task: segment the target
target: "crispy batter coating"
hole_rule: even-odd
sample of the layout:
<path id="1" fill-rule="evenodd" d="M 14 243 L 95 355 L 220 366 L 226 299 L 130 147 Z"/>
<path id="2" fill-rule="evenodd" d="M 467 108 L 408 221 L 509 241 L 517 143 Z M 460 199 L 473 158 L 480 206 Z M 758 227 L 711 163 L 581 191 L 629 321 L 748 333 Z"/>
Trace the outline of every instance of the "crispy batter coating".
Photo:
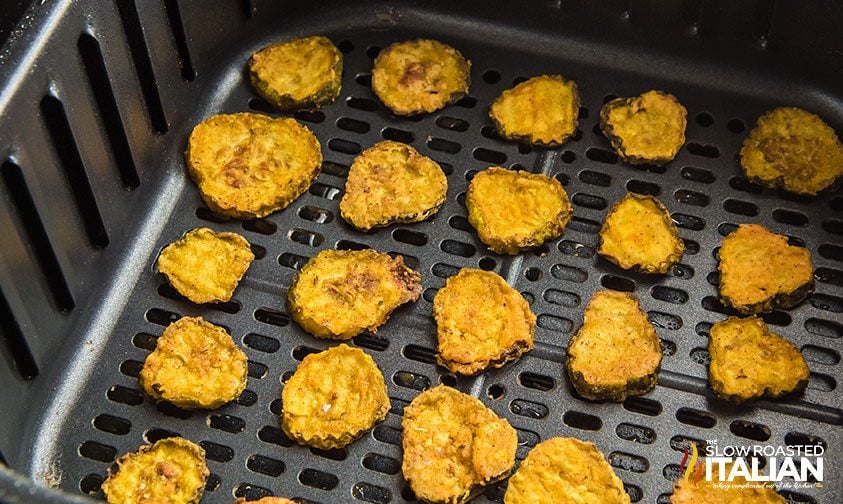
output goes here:
<path id="1" fill-rule="evenodd" d="M 344 195 L 339 205 L 341 215 L 349 224 L 362 231 L 395 223 L 406 223 L 423 221 L 437 212 L 446 199 L 447 179 L 440 166 L 433 160 L 420 154 L 411 146 L 393 141 L 382 141 L 360 154 L 352 164 L 347 178 Z"/>
<path id="2" fill-rule="evenodd" d="M 608 260 L 625 269 L 632 269 L 645 273 L 666 274 L 680 261 L 684 251 L 684 242 L 680 239 L 678 230 L 671 217 L 668 209 L 657 199 L 651 196 L 629 193 L 613 206 L 608 213 L 600 232 L 600 246 L 598 252 Z"/>
<path id="3" fill-rule="evenodd" d="M 253 54 L 249 61 L 249 70 L 251 82 L 257 93 L 273 105 L 282 110 L 315 109 L 333 102 L 340 94 L 341 88 L 343 61 L 342 54 L 328 38 L 323 36 L 313 36 L 270 45 Z"/>
<path id="4" fill-rule="evenodd" d="M 533 347 L 536 318 L 523 296 L 496 273 L 477 269 L 464 268 L 455 276 L 448 279 L 444 287 L 437 292 L 434 301 L 433 312 L 437 325 L 438 347 L 437 362 L 453 372 L 465 375 L 475 375 L 487 369 L 502 367 L 506 363 L 518 358 Z"/>
<path id="5" fill-rule="evenodd" d="M 243 276 L 254 258 L 248 241 L 237 233 L 225 232 L 216 233 L 209 228 L 197 228 L 188 232 L 180 238 L 163 249 L 158 259 L 158 268 L 175 290 L 193 302 L 197 304 L 229 301 Z"/>
<path id="6" fill-rule="evenodd" d="M 661 166 L 673 160 L 685 142 L 685 133 L 687 122 L 687 111 L 673 95 L 660 91 L 652 90 L 635 97 L 627 98 L 617 98 L 607 103 L 602 107 L 600 115 L 600 126 L 604 134 L 610 141 L 621 159 L 631 164 L 652 164 Z"/>
<path id="7" fill-rule="evenodd" d="M 759 118 L 756 125 L 744 142 L 740 154 L 741 165 L 747 177 L 771 188 L 780 188 L 798 194 L 813 195 L 835 184 L 843 175 L 843 145 L 832 128 L 816 115 L 796 107 L 775 108 Z"/>
<path id="8" fill-rule="evenodd" d="M 267 496 L 269 497 L 264 497 L 256 501 L 248 501 L 242 497 L 237 499 L 234 504 L 248 504 L 246 503 L 255 504 L 298 504 L 291 500 L 281 497 Z"/>
<path id="9" fill-rule="evenodd" d="M 214 409 L 238 398 L 247 385 L 247 356 L 236 344 L 225 329 L 210 323 L 199 317 L 183 317 L 169 325 L 158 339 L 155 350 L 148 355 L 139 376 L 140 385 L 149 396 L 156 400 L 163 400 L 185 409 L 203 408 Z"/>
<path id="10" fill-rule="evenodd" d="M 291 316 L 306 331 L 320 338 L 344 340 L 352 338 L 365 330 L 376 332 L 378 327 L 385 323 L 393 311 L 402 304 L 417 300 L 421 292 L 420 275 L 405 265 L 401 256 L 393 258 L 386 254 L 367 249 L 358 251 L 323 250 L 303 266 L 290 285 L 287 300 Z"/>
<path id="11" fill-rule="evenodd" d="M 402 467 L 403 474 L 418 499 L 431 504 L 463 504 L 481 491 L 483 486 L 508 476 L 513 466 L 518 442 L 516 432 L 505 419 L 500 418 L 477 399 L 447 386 L 441 385 L 421 393 L 405 409 L 402 423 L 404 453 Z"/>
<path id="12" fill-rule="evenodd" d="M 205 452 L 200 446 L 181 438 L 165 438 L 152 445 L 141 446 L 137 452 L 124 455 L 117 460 L 118 471 L 110 472 L 102 487 L 109 504 L 197 504 L 202 497 L 209 471 L 205 462 Z"/>
<path id="13" fill-rule="evenodd" d="M 372 89 L 381 101 L 396 114 L 404 116 L 433 112 L 457 101 L 468 93 L 470 82 L 470 61 L 466 60 L 458 50 L 439 41 L 427 39 L 418 39 L 409 41 L 394 43 L 382 50 L 375 60 L 371 78 Z"/>
<path id="14" fill-rule="evenodd" d="M 543 175 L 493 166 L 476 174 L 470 182 L 466 197 L 469 221 L 477 231 L 480 238 L 492 251 L 503 254 L 516 254 L 524 250 L 538 246 L 561 235 L 573 215 L 573 208 L 563 187 L 556 179 Z"/>
<path id="15" fill-rule="evenodd" d="M 519 468 L 510 479 L 504 499 L 504 504 L 627 504 L 631 501 L 624 489 L 623 484 L 594 444 L 573 438 L 554 437 L 536 445 L 529 453 Z"/>
<path id="16" fill-rule="evenodd" d="M 787 237 L 773 233 L 763 226 L 755 224 L 742 224 L 722 241 L 719 253 L 720 260 L 718 268 L 720 273 L 719 289 L 721 300 L 743 314 L 751 314 L 767 312 L 777 307 L 790 308 L 802 302 L 814 289 L 814 274 L 810 251 L 806 248 L 789 245 Z"/>
<path id="17" fill-rule="evenodd" d="M 637 298 L 631 293 L 612 291 L 597 291 L 585 309 L 583 324 L 569 344 L 566 368 L 574 387 L 581 396 L 593 400 L 608 400 L 620 402 L 629 396 L 645 394 L 655 386 L 662 357 L 659 339 L 647 316 L 641 309 Z"/>
<path id="18" fill-rule="evenodd" d="M 529 79 L 503 92 L 491 105 L 489 115 L 496 127 L 499 135 L 503 138 L 542 146 L 555 147 L 564 144 L 577 130 L 580 100 L 576 84 L 558 75 L 541 75 Z"/>
<path id="19" fill-rule="evenodd" d="M 709 370 L 709 378 L 713 389 L 720 396 L 728 400 L 739 403 L 763 397 L 775 398 L 804 388 L 809 379 L 809 369 L 798 348 L 785 338 L 771 331 L 760 318 L 753 316 L 748 318 L 731 317 L 715 324 L 711 329 L 708 349 L 711 359 Z"/>
<path id="20" fill-rule="evenodd" d="M 225 216 L 240 218 L 262 217 L 285 208 L 306 190 L 321 171 L 322 156 L 319 140 L 308 128 L 291 118 L 273 118 L 265 115 L 249 113 L 214 115 L 199 123 L 191 133 L 185 155 L 190 176 L 198 186 L 203 200 L 213 212 Z"/>
<path id="21" fill-rule="evenodd" d="M 284 387 L 282 394 L 283 409 L 281 423 L 284 432 L 292 439 L 302 444 L 322 449 L 340 448 L 349 444 L 386 417 L 390 404 L 383 375 L 371 357 L 361 350 L 342 344 L 324 351 L 306 356 Z"/>
<path id="22" fill-rule="evenodd" d="M 682 477 L 676 482 L 670 500 L 670 504 L 785 504 L 786 500 L 772 488 L 767 486 L 759 488 L 753 485 L 745 485 L 748 481 L 742 476 L 736 475 L 731 482 L 721 481 L 719 477 L 719 465 L 714 465 L 712 472 L 712 481 L 706 481 L 705 472 L 705 463 L 699 462 L 687 480 Z M 725 473 L 728 477 L 731 470 L 732 464 L 726 463 Z"/>

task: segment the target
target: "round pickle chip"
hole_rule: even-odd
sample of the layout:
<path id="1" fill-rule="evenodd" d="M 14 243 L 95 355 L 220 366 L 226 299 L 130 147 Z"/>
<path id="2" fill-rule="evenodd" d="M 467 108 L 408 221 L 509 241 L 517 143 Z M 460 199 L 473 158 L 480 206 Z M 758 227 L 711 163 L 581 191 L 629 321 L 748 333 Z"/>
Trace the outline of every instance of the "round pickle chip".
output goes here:
<path id="1" fill-rule="evenodd" d="M 265 115 L 249 113 L 237 113 L 211 116 L 197 125 L 190 135 L 185 155 L 190 176 L 198 186 L 203 200 L 213 212 L 223 216 L 239 218 L 259 218 L 285 208 L 307 190 L 321 170 L 322 156 L 319 140 L 308 128 L 291 118 L 273 118 Z"/>
<path id="2" fill-rule="evenodd" d="M 157 401 L 166 401 L 184 409 L 215 409 L 238 398 L 246 387 L 248 370 L 246 354 L 238 348 L 229 334 L 225 329 L 210 323 L 199 317 L 183 317 L 169 325 L 158 339 L 155 350 L 147 356 L 139 376 L 140 385 L 147 394 Z"/>
<path id="3" fill-rule="evenodd" d="M 672 161 L 685 142 L 685 133 L 687 122 L 687 111 L 673 95 L 660 91 L 652 90 L 631 98 L 617 98 L 606 103 L 600 111 L 600 126 L 604 134 L 609 140 L 621 159 L 631 164 L 651 164 L 660 166 Z"/>
<path id="4" fill-rule="evenodd" d="M 141 446 L 137 452 L 124 455 L 117 460 L 117 470 L 113 472 L 109 469 L 109 476 L 101 486 L 108 503 L 114 504 L 164 503 L 181 504 L 198 504 L 202 497 L 206 480 L 210 473 L 205 461 L 205 452 L 200 446 L 181 438 L 165 438 L 152 445 Z"/>
<path id="5" fill-rule="evenodd" d="M 533 348 L 536 319 L 527 302 L 519 292 L 507 284 L 505 280 L 494 272 L 466 268 L 447 280 L 445 286 L 438 291 L 434 299 L 433 313 L 437 326 L 438 349 L 437 362 L 453 372 L 464 375 L 475 375 L 487 369 L 499 368 L 508 362 L 516 359 Z"/>
<path id="6" fill-rule="evenodd" d="M 670 504 L 786 504 L 785 498 L 778 494 L 772 486 L 750 482 L 743 476 L 739 474 L 735 475 L 727 481 L 721 481 L 719 474 L 719 465 L 714 465 L 711 479 L 707 481 L 705 463 L 699 462 L 687 478 L 681 476 L 674 485 L 673 493 L 670 497 Z M 725 476 L 731 474 L 733 463 L 725 461 Z"/>
<path id="7" fill-rule="evenodd" d="M 407 223 L 423 221 L 436 213 L 445 201 L 447 189 L 447 178 L 439 165 L 431 159 L 420 154 L 411 146 L 393 141 L 383 141 L 366 150 L 355 159 L 349 171 L 342 200 L 339 205 L 341 217 L 361 232 L 395 223 Z"/>
<path id="8" fill-rule="evenodd" d="M 554 437 L 538 444 L 528 454 L 515 474 L 510 478 L 504 498 L 504 504 L 578 504 L 582 503 L 605 504 L 627 504 L 631 501 L 624 489 L 623 484 L 601 453 L 594 444 L 573 438 Z"/>
<path id="9" fill-rule="evenodd" d="M 805 195 L 814 195 L 834 185 L 843 175 L 843 145 L 832 128 L 816 115 L 796 107 L 775 108 L 759 118 L 755 127 L 744 141 L 740 154 L 740 163 L 747 177 L 770 188 L 780 188 L 793 193 Z"/>
<path id="10" fill-rule="evenodd" d="M 217 233 L 207 228 L 197 228 L 188 232 L 180 238 L 163 249 L 158 259 L 158 269 L 177 292 L 196 304 L 226 302 L 230 300 L 237 286 L 254 258 L 248 241 L 237 233 L 225 232 Z"/>
<path id="11" fill-rule="evenodd" d="M 516 254 L 524 250 L 540 246 L 546 241 L 560 237 L 573 215 L 573 208 L 564 189 L 558 180 L 543 175 L 493 166 L 476 174 L 470 182 L 466 196 L 469 222 L 477 231 L 479 237 L 492 251 L 503 254 Z"/>
<path id="12" fill-rule="evenodd" d="M 598 252 L 608 260 L 624 269 L 633 269 L 643 273 L 666 274 L 679 262 L 684 252 L 684 244 L 667 208 L 657 199 L 651 196 L 629 193 L 614 205 L 608 213 L 600 232 L 600 246 Z"/>
<path id="13" fill-rule="evenodd" d="M 404 455 L 402 465 L 402 472 L 415 495 L 421 501 L 433 504 L 463 504 L 482 491 L 484 486 L 508 476 L 514 464 L 518 441 L 516 432 L 505 419 L 501 418 L 475 398 L 444 385 L 440 385 L 421 393 L 405 408 L 402 422 Z"/>
<path id="14" fill-rule="evenodd" d="M 459 100 L 467 94 L 470 86 L 470 61 L 466 60 L 458 50 L 439 41 L 427 39 L 417 39 L 392 44 L 381 51 L 375 60 L 371 78 L 372 89 L 381 101 L 396 115 L 407 116 L 436 111 Z"/>
<path id="15" fill-rule="evenodd" d="M 367 249 L 359 251 L 324 250 L 306 263 L 294 278 L 289 288 L 287 300 L 291 317 L 307 332 L 319 338 L 347 340 L 367 330 L 373 332 L 386 322 L 392 312 L 402 304 L 417 300 L 421 293 L 420 275 L 405 265 L 401 256 L 393 258 L 386 254 Z"/>
<path id="16" fill-rule="evenodd" d="M 283 409 L 281 423 L 284 432 L 298 443 L 322 449 L 340 448 L 349 444 L 386 417 L 390 404 L 383 375 L 371 357 L 361 350 L 342 344 L 324 351 L 306 356 L 283 388 L 282 397 Z"/>
<path id="17" fill-rule="evenodd" d="M 288 110 L 315 109 L 333 102 L 340 95 L 341 89 L 343 61 L 342 54 L 328 38 L 323 36 L 313 36 L 270 45 L 253 54 L 249 61 L 249 72 L 252 85 L 258 94 L 280 110 Z"/>
<path id="18" fill-rule="evenodd" d="M 580 102 L 576 84 L 558 75 L 540 75 L 530 79 L 502 92 L 490 107 L 489 115 L 496 127 L 499 135 L 503 138 L 548 147 L 560 146 L 576 133 Z"/>

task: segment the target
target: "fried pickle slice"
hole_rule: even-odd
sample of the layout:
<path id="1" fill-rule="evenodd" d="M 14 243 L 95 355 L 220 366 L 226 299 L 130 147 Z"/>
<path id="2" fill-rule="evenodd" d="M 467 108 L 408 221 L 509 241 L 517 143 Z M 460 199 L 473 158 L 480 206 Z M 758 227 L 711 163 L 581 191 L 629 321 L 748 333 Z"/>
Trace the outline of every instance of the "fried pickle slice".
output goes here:
<path id="1" fill-rule="evenodd" d="M 830 187 L 843 176 L 843 145 L 833 129 L 818 116 L 799 108 L 785 107 L 771 110 L 759 118 L 755 127 L 744 141 L 740 154 L 740 163 L 747 177 L 771 188 L 782 188 L 789 192 L 806 195 L 814 195 Z"/>
<path id="2" fill-rule="evenodd" d="M 661 166 L 673 160 L 685 142 L 685 133 L 687 122 L 687 111 L 673 95 L 660 91 L 652 90 L 635 97 L 627 98 L 617 98 L 608 102 L 602 107 L 600 115 L 600 127 L 606 137 L 611 143 L 621 159 L 631 164 L 650 164 Z"/>
<path id="3" fill-rule="evenodd" d="M 544 175 L 494 166 L 476 174 L 469 184 L 466 199 L 469 221 L 477 231 L 479 237 L 492 251 L 503 254 L 516 254 L 524 250 L 542 245 L 546 240 L 558 239 L 573 216 L 573 208 L 564 189 L 558 180 Z"/>
<path id="4" fill-rule="evenodd" d="M 292 118 L 273 118 L 265 115 L 249 113 L 213 115 L 197 125 L 190 135 L 185 156 L 190 176 L 198 186 L 203 200 L 213 212 L 225 216 L 239 218 L 259 218 L 285 208 L 307 190 L 321 170 L 322 156 L 319 140 L 308 128 Z"/>
<path id="5" fill-rule="evenodd" d="M 764 397 L 775 398 L 803 389 L 807 384 L 809 376 L 809 369 L 799 349 L 792 343 L 783 337 L 771 331 L 761 318 L 753 316 L 748 318 L 730 317 L 715 324 L 711 329 L 708 349 L 711 359 L 709 370 L 709 379 L 713 389 L 719 396 L 736 403 L 740 403 Z"/>
<path id="6" fill-rule="evenodd" d="M 776 492 L 772 486 L 748 484 L 746 478 L 740 475 L 735 475 L 731 481 L 721 481 L 719 474 L 719 466 L 715 465 L 712 471 L 712 477 L 710 481 L 706 480 L 706 471 L 704 463 L 698 463 L 688 478 L 681 478 L 674 484 L 673 493 L 670 498 L 670 504 L 785 504 L 786 500 Z M 724 463 L 726 477 L 731 473 L 732 463 Z"/>
<path id="7" fill-rule="evenodd" d="M 291 316 L 304 330 L 319 338 L 347 340 L 367 330 L 376 332 L 378 327 L 385 323 L 393 311 L 402 304 L 417 300 L 421 292 L 420 275 L 405 265 L 401 256 L 393 258 L 386 254 L 367 249 L 359 251 L 323 250 L 306 263 L 295 277 L 289 287 L 287 300 Z"/>
<path id="8" fill-rule="evenodd" d="M 619 402 L 630 396 L 645 394 L 655 386 L 662 357 L 660 342 L 654 328 L 633 294 L 615 291 L 597 291 L 586 307 L 583 324 L 576 335 L 572 338 L 567 351 L 566 369 L 575 389 L 582 397 L 592 400 L 607 400 Z"/>
<path id="9" fill-rule="evenodd" d="M 237 499 L 234 504 L 248 504 L 246 503 L 255 504 L 298 504 L 290 499 L 280 497 L 268 496 L 260 499 L 256 501 L 248 501 L 242 497 Z"/>
<path id="10" fill-rule="evenodd" d="M 238 398 L 247 385 L 247 356 L 234 342 L 232 338 L 224 328 L 210 323 L 199 317 L 183 317 L 169 325 L 158 339 L 155 350 L 148 355 L 139 376 L 140 385 L 147 394 L 157 401 L 166 401 L 184 409 L 215 409 Z"/>
<path id="11" fill-rule="evenodd" d="M 359 349 L 342 344 L 324 351 L 306 356 L 284 387 L 282 394 L 283 409 L 281 423 L 284 432 L 298 443 L 322 449 L 340 448 L 349 444 L 386 417 L 390 404 L 383 376 L 371 356 Z"/>
<path id="12" fill-rule="evenodd" d="M 803 247 L 789 245 L 787 237 L 773 233 L 763 226 L 755 224 L 743 224 L 723 240 L 720 248 L 718 269 L 720 274 L 719 287 L 720 297 L 723 302 L 745 315 L 767 312 L 777 307 L 790 308 L 802 302 L 814 289 L 814 274 L 810 251 Z"/>
<path id="13" fill-rule="evenodd" d="M 536 322 L 536 317 L 521 294 L 496 273 L 477 269 L 463 268 L 456 276 L 450 277 L 434 298 L 433 314 L 437 324 L 438 349 L 437 362 L 453 372 L 464 375 L 475 375 L 487 369 L 499 368 L 532 349 Z"/>
<path id="14" fill-rule="evenodd" d="M 343 58 L 341 52 L 326 36 L 312 36 L 275 44 L 268 46 L 253 54 L 249 61 L 249 72 L 252 85 L 258 94 L 277 108 L 284 110 L 316 109 L 333 102 L 340 95 L 342 78 Z"/>
<path id="15" fill-rule="evenodd" d="M 433 504 L 463 504 L 481 491 L 484 486 L 508 476 L 514 464 L 518 441 L 516 432 L 505 419 L 501 418 L 475 398 L 450 387 L 441 385 L 421 393 L 405 409 L 402 423 L 403 433 L 403 454 L 402 470 L 404 477 L 419 500 Z"/>
<path id="16" fill-rule="evenodd" d="M 541 75 L 530 79 L 502 92 L 491 105 L 489 115 L 496 127 L 498 134 L 503 138 L 541 146 L 554 147 L 562 145 L 575 134 L 577 129 L 580 100 L 576 84 L 558 75 Z"/>
<path id="17" fill-rule="evenodd" d="M 158 259 L 158 270 L 163 274 L 174 289 L 194 303 L 205 303 L 226 302 L 230 300 L 238 284 L 249 267 L 254 257 L 248 241 L 237 233 L 225 232 L 217 233 L 207 228 L 197 228 L 188 232 L 180 238 L 163 249 Z"/>
<path id="18" fill-rule="evenodd" d="M 622 483 L 602 454 L 594 444 L 573 438 L 554 437 L 538 444 L 531 450 L 514 475 L 510 478 L 504 500 L 504 504 L 578 504 L 583 503 L 618 504 L 629 503 L 630 499 L 623 487 Z"/>
<path id="19" fill-rule="evenodd" d="M 205 452 L 200 446 L 181 438 L 165 438 L 152 445 L 141 446 L 137 452 L 125 454 L 117 460 L 117 470 L 113 473 L 110 469 L 108 477 L 101 486 L 109 504 L 195 504 L 199 502 L 204 492 L 205 482 L 210 473 L 205 461 Z"/>
<path id="20" fill-rule="evenodd" d="M 624 269 L 633 269 L 642 273 L 664 274 L 669 272 L 680 260 L 684 252 L 684 243 L 679 236 L 679 232 L 671 217 L 668 209 L 657 199 L 651 196 L 629 193 L 614 205 L 608 213 L 600 232 L 600 246 L 598 252 L 608 260 Z"/>
<path id="21" fill-rule="evenodd" d="M 417 39 L 409 41 L 394 43 L 382 50 L 375 60 L 371 78 L 372 89 L 381 101 L 396 115 L 406 116 L 433 112 L 457 101 L 467 94 L 470 86 L 470 62 L 456 49 L 439 41 L 427 39 Z"/>
<path id="22" fill-rule="evenodd" d="M 354 160 L 348 174 L 344 195 L 339 204 L 341 216 L 351 225 L 362 232 L 396 223 L 422 222 L 437 212 L 446 199 L 447 179 L 440 166 L 433 160 L 420 154 L 411 146 L 393 141 L 383 141 L 366 150 Z"/>

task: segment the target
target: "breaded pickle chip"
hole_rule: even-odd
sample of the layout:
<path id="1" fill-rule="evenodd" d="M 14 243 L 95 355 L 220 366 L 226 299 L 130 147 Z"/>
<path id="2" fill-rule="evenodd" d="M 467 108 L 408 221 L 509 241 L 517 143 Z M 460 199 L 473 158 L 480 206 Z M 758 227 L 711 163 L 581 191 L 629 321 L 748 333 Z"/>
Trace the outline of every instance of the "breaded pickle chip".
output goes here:
<path id="1" fill-rule="evenodd" d="M 257 93 L 273 105 L 282 110 L 315 109 L 332 102 L 340 95 L 341 87 L 343 61 L 342 54 L 330 40 L 323 36 L 313 36 L 270 45 L 253 54 L 249 61 L 249 70 L 251 82 Z"/>
<path id="2" fill-rule="evenodd" d="M 760 318 L 754 316 L 747 318 L 730 317 L 715 324 L 710 331 L 708 350 L 711 357 L 709 369 L 709 379 L 714 390 L 718 395 L 728 400 L 739 403 L 763 397 L 775 398 L 804 388 L 809 379 L 809 369 L 798 348 L 784 337 L 772 332 Z"/>
<path id="3" fill-rule="evenodd" d="M 569 344 L 566 365 L 567 372 L 577 392 L 586 399 L 599 400 L 623 401 L 626 397 L 645 394 L 655 386 L 662 357 L 659 339 L 647 316 L 641 309 L 637 298 L 631 293 L 612 291 L 597 291 L 585 309 L 583 324 Z"/>
<path id="4" fill-rule="evenodd" d="M 533 347 L 536 318 L 523 296 L 496 273 L 482 270 L 466 268 L 447 280 L 445 286 L 438 291 L 434 300 L 433 312 L 437 325 L 438 347 L 437 362 L 453 372 L 465 375 L 475 375 L 487 369 L 501 367 L 506 363 L 518 358 Z"/>
<path id="5" fill-rule="evenodd" d="M 394 257 L 368 249 L 357 251 L 323 250 L 306 263 L 295 277 L 289 287 L 287 300 L 291 316 L 306 331 L 319 338 L 343 340 L 349 339 L 366 330 L 376 332 L 378 327 L 385 323 L 392 311 L 404 303 L 417 300 L 421 292 L 420 275 L 405 265 L 401 256 Z"/>
<path id="6" fill-rule="evenodd" d="M 499 418 L 495 413 L 473 397 L 446 386 L 441 385 L 421 393 L 405 409 L 402 423 L 403 431 L 403 454 L 402 470 L 404 477 L 419 500 L 433 504 L 463 504 L 482 491 L 483 486 L 502 479 L 508 476 L 514 464 L 518 441 L 516 432 L 505 419 Z"/>
<path id="7" fill-rule="evenodd" d="M 470 84 L 470 61 L 466 60 L 458 50 L 439 41 L 427 39 L 417 39 L 392 44 L 381 51 L 375 60 L 371 78 L 372 89 L 382 102 L 397 115 L 406 116 L 433 112 L 457 101 L 467 94 Z"/>
<path id="8" fill-rule="evenodd" d="M 284 432 L 291 438 L 302 444 L 322 449 L 340 448 L 349 444 L 386 417 L 390 404 L 383 375 L 371 357 L 361 350 L 342 344 L 324 351 L 306 356 L 284 387 L 282 394 L 283 409 L 281 423 Z"/>
<path id="9" fill-rule="evenodd" d="M 752 314 L 770 311 L 776 307 L 789 308 L 801 303 L 814 289 L 814 274 L 810 251 L 803 247 L 789 245 L 787 237 L 773 233 L 763 226 L 755 224 L 742 224 L 722 241 L 719 253 L 719 288 L 721 300 L 743 314 Z"/>
<path id="10" fill-rule="evenodd" d="M 116 461 L 118 468 L 116 472 L 109 471 L 109 476 L 101 486 L 109 504 L 195 504 L 199 502 L 204 492 L 205 482 L 210 473 L 205 461 L 205 452 L 200 446 L 181 438 L 165 438 L 152 445 L 141 446 L 137 452 L 123 455 Z"/>
<path id="11" fill-rule="evenodd" d="M 678 230 L 672 219 L 668 209 L 657 199 L 651 196 L 629 193 L 614 205 L 607 215 L 600 232 L 600 246 L 598 252 L 608 260 L 625 269 L 632 269 L 645 273 L 665 274 L 669 272 L 681 258 L 684 252 L 684 242 L 680 239 Z"/>
<path id="12" fill-rule="evenodd" d="M 731 481 L 721 481 L 719 474 L 719 465 L 713 465 L 711 482 L 706 480 L 706 471 L 704 463 L 698 463 L 687 479 L 681 477 L 675 484 L 670 500 L 670 504 L 785 504 L 786 500 L 776 492 L 771 483 L 748 483 L 746 478 L 740 475 L 735 475 Z M 730 475 L 732 463 L 725 463 L 725 475 Z"/>
<path id="13" fill-rule="evenodd" d="M 447 178 L 438 164 L 431 159 L 420 154 L 411 146 L 393 141 L 383 141 L 366 150 L 353 161 L 347 178 L 344 195 L 339 205 L 341 215 L 349 224 L 362 231 L 395 223 L 406 223 L 423 221 L 436 213 L 445 201 L 447 188 Z"/>
<path id="14" fill-rule="evenodd" d="M 238 284 L 249 267 L 254 257 L 248 241 L 237 233 L 225 232 L 217 233 L 207 228 L 197 228 L 188 232 L 180 238 L 163 249 L 158 259 L 158 269 L 179 293 L 195 303 L 226 302 L 230 300 Z"/>
<path id="15" fill-rule="evenodd" d="M 544 175 L 512 170 L 494 166 L 476 174 L 470 182 L 466 197 L 469 221 L 477 231 L 479 237 L 492 251 L 503 254 L 516 254 L 524 250 L 542 245 L 546 241 L 559 237 L 572 217 L 573 209 L 566 193 L 559 181 Z"/>
<path id="16" fill-rule="evenodd" d="M 799 108 L 788 107 L 773 109 L 759 118 L 756 125 L 744 142 L 740 154 L 741 165 L 747 177 L 771 188 L 780 188 L 797 194 L 814 195 L 831 186 L 843 176 L 843 145 L 832 128 L 818 116 Z"/>
<path id="17" fill-rule="evenodd" d="M 247 385 L 247 356 L 236 344 L 225 329 L 210 323 L 199 317 L 183 317 L 169 325 L 158 339 L 155 350 L 148 355 L 139 376 L 140 385 L 148 395 L 156 400 L 163 400 L 185 409 L 203 408 L 214 409 L 238 398 Z"/>
<path id="18" fill-rule="evenodd" d="M 558 75 L 541 75 L 529 79 L 503 92 L 491 105 L 489 115 L 496 127 L 498 133 L 502 138 L 537 145 L 552 147 L 560 146 L 576 133 L 580 101 L 576 84 Z"/>
<path id="19" fill-rule="evenodd" d="M 248 501 L 244 498 L 238 498 L 235 502 L 235 504 L 294 504 L 298 504 L 291 500 L 280 497 L 268 496 L 270 497 L 264 497 L 256 501 Z"/>
<path id="20" fill-rule="evenodd" d="M 203 199 L 211 210 L 220 215 L 238 218 L 258 218 L 285 208 L 306 190 L 321 171 L 322 156 L 319 139 L 307 128 L 292 118 L 273 118 L 265 115 L 249 113 L 214 115 L 199 123 L 191 133 L 185 155 L 190 176 L 198 186 Z"/>
<path id="21" fill-rule="evenodd" d="M 609 140 L 621 159 L 631 164 L 652 164 L 661 166 L 673 160 L 685 142 L 685 133 L 687 122 L 687 111 L 673 95 L 659 91 L 652 90 L 631 98 L 617 98 L 608 102 L 602 107 L 600 115 L 600 126 L 605 136 Z"/>
<path id="22" fill-rule="evenodd" d="M 594 444 L 573 438 L 556 437 L 540 443 L 531 450 L 514 475 L 510 478 L 504 500 L 504 504 L 616 504 L 629 503 L 630 499 L 623 487 L 622 483 L 602 454 Z"/>

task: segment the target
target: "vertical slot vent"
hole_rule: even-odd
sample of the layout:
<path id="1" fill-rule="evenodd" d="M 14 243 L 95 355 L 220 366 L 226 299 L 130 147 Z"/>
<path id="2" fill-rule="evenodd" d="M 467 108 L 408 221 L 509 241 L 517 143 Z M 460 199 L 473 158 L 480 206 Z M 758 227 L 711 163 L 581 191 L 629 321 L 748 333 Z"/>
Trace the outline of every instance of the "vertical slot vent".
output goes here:
<path id="1" fill-rule="evenodd" d="M 36 377 L 39 373 L 38 367 L 29 347 L 3 292 L 0 289 L 0 340 L 2 340 L 10 353 L 16 369 L 22 378 L 27 380 Z M 2 459 L 2 454 L 0 454 L 0 464 L 5 464 L 5 460 Z"/>
<path id="2" fill-rule="evenodd" d="M 164 6 L 173 36 L 178 55 L 182 79 L 189 82 L 195 79 L 196 73 L 192 63 L 189 51 L 183 22 L 179 7 L 178 0 L 164 0 Z"/>
<path id="3" fill-rule="evenodd" d="M 130 189 L 134 189 L 140 185 L 139 177 L 125 129 L 123 124 L 98 41 L 91 34 L 84 33 L 79 36 L 77 46 L 103 122 L 103 126 L 116 161 L 123 184 Z"/>
<path id="4" fill-rule="evenodd" d="M 109 239 L 99 210 L 82 160 L 62 102 L 55 97 L 48 95 L 41 100 L 41 109 L 44 120 L 59 158 L 68 182 L 71 187 L 89 239 L 92 245 L 97 248 L 103 248 L 108 245 Z"/>

